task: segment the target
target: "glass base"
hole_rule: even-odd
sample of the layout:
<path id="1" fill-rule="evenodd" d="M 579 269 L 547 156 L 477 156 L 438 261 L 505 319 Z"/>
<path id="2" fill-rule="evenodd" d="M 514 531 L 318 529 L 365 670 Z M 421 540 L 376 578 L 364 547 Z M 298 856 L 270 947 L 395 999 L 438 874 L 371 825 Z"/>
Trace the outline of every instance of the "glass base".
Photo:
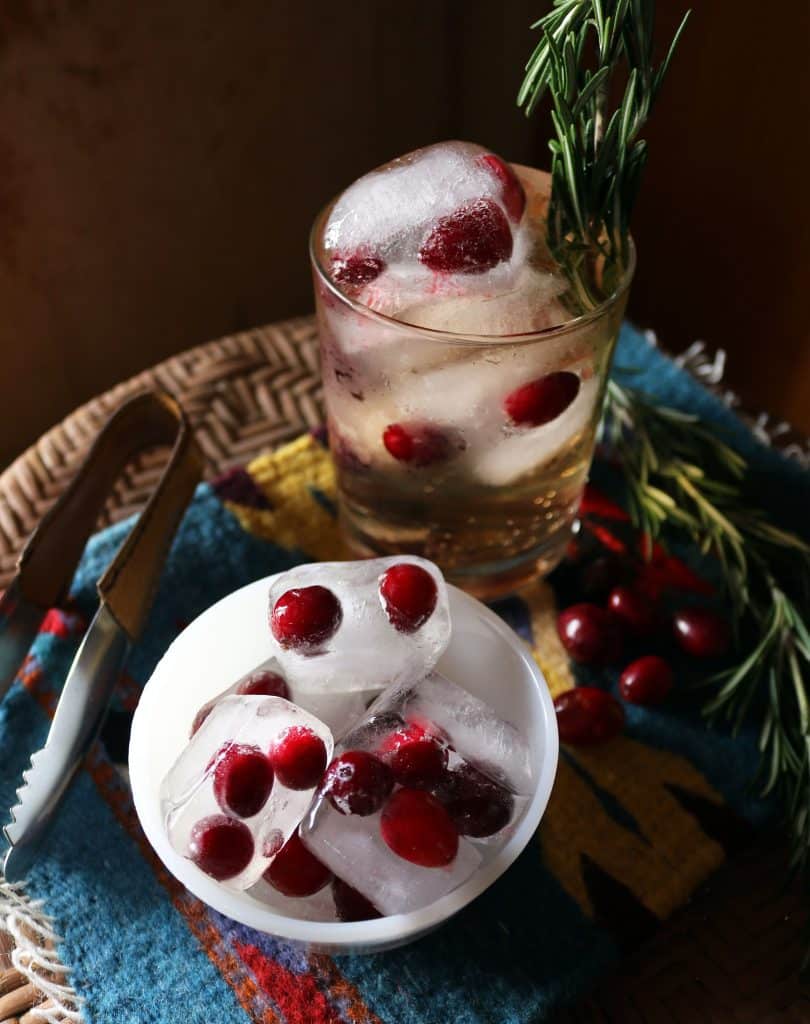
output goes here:
<path id="1" fill-rule="evenodd" d="M 460 565 L 443 565 L 440 561 L 436 562 L 448 581 L 479 599 L 490 600 L 510 593 L 550 573 L 562 560 L 572 533 L 572 523 L 566 523 L 556 530 L 545 542 L 518 556 L 507 559 Z M 382 543 L 355 526 L 346 515 L 341 515 L 341 524 L 346 542 L 352 554 L 357 558 L 380 557 L 403 553 L 431 557 L 421 544 L 397 543 Z"/>

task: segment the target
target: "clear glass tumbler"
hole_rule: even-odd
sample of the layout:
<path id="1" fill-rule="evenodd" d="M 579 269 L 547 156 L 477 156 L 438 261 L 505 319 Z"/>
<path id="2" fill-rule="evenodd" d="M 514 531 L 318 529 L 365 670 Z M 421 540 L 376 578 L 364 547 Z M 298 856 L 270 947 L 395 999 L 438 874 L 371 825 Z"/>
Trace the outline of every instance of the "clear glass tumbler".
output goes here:
<path id="1" fill-rule="evenodd" d="M 336 462 L 341 522 L 349 545 L 359 557 L 411 552 L 435 561 L 451 581 L 479 596 L 492 597 L 548 572 L 563 558 L 590 465 L 611 359 L 624 312 L 635 263 L 634 253 L 615 291 L 596 308 L 557 326 L 527 334 L 500 336 L 449 333 L 411 325 L 373 311 L 346 296 L 331 279 L 319 253 L 328 207 L 314 224 L 310 248 L 314 278 L 330 444 Z"/>

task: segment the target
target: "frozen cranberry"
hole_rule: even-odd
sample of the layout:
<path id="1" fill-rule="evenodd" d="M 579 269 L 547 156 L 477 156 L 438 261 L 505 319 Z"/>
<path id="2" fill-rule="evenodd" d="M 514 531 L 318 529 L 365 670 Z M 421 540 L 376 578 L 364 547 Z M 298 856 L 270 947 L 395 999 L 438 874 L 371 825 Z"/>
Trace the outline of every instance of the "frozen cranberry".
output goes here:
<path id="1" fill-rule="evenodd" d="M 500 207 L 492 199 L 483 198 L 467 203 L 451 214 L 440 219 L 432 229 L 420 248 L 418 257 L 421 262 L 433 271 L 447 273 L 482 273 L 511 257 L 513 244 L 512 235 L 507 219 Z"/>
<path id="2" fill-rule="evenodd" d="M 386 736 L 379 747 L 378 753 L 391 769 L 395 780 L 402 785 L 418 788 L 429 788 L 437 783 L 444 773 L 448 760 L 448 749 L 437 736 L 426 730 L 419 724 L 411 723 Z"/>
<path id="3" fill-rule="evenodd" d="M 656 705 L 663 701 L 673 686 L 673 672 L 667 662 L 659 656 L 651 655 L 637 659 L 625 668 L 620 677 L 619 684 L 620 694 L 626 701 L 641 705 Z"/>
<path id="4" fill-rule="evenodd" d="M 624 722 L 624 713 L 621 706 L 610 693 L 593 687 L 578 687 L 560 694 L 554 702 L 560 738 L 562 742 L 574 745 L 591 745 L 603 742 L 615 736 L 622 730 Z"/>
<path id="5" fill-rule="evenodd" d="M 435 427 L 423 424 L 409 424 L 395 423 L 386 427 L 382 438 L 384 446 L 391 456 L 398 461 L 418 467 L 425 467 L 448 459 L 452 453 L 453 447 L 446 433 Z"/>
<path id="6" fill-rule="evenodd" d="M 261 670 L 253 673 L 240 683 L 236 691 L 239 695 L 254 695 L 275 696 L 289 700 L 289 692 L 286 682 L 282 676 L 277 673 L 267 670 Z"/>
<path id="7" fill-rule="evenodd" d="M 307 587 L 291 589 L 280 596 L 273 607 L 271 617 L 271 630 L 275 638 L 284 649 L 300 649 L 306 652 L 315 650 L 336 632 L 342 620 L 342 611 L 339 601 L 332 591 L 322 586 L 316 585 Z"/>
<path id="8" fill-rule="evenodd" d="M 324 777 L 323 792 L 339 813 L 365 816 L 372 814 L 381 807 L 393 788 L 394 781 L 391 769 L 379 758 L 365 751 L 356 750 L 343 753 L 330 764 Z"/>
<path id="9" fill-rule="evenodd" d="M 731 640 L 731 632 L 727 621 L 715 612 L 701 607 L 686 607 L 677 611 L 673 618 L 674 634 L 679 645 L 687 653 L 698 658 L 710 658 L 722 656 L 728 650 Z"/>
<path id="10" fill-rule="evenodd" d="M 382 916 L 369 900 L 356 890 L 341 879 L 336 877 L 332 883 L 332 892 L 337 916 L 340 921 L 347 922 L 376 919 Z"/>
<path id="11" fill-rule="evenodd" d="M 323 740 L 310 728 L 303 726 L 291 726 L 282 731 L 271 748 L 269 755 L 275 774 L 280 783 L 292 790 L 302 790 L 312 788 L 318 784 L 326 767 L 327 751 Z"/>
<path id="12" fill-rule="evenodd" d="M 326 885 L 332 877 L 331 871 L 309 851 L 295 831 L 263 874 L 263 878 L 273 887 L 284 895 L 291 897 L 304 897 L 316 893 Z"/>
<path id="13" fill-rule="evenodd" d="M 192 828 L 189 841 L 188 856 L 202 871 L 219 881 L 234 877 L 246 868 L 252 858 L 254 847 L 251 833 L 245 824 L 225 815 L 212 815 L 198 821 Z"/>
<path id="14" fill-rule="evenodd" d="M 244 818 L 252 817 L 264 806 L 272 789 L 274 777 L 271 763 L 258 747 L 241 744 L 226 744 L 215 754 L 213 788 L 215 797 L 222 810 Z"/>
<path id="15" fill-rule="evenodd" d="M 421 627 L 433 613 L 437 602 L 438 590 L 434 579 L 428 571 L 417 565 L 410 563 L 400 563 L 392 566 L 383 574 L 379 588 L 385 612 L 392 625 L 400 632 L 412 633 Z"/>
<path id="16" fill-rule="evenodd" d="M 557 418 L 576 399 L 580 386 L 580 379 L 576 374 L 566 371 L 558 371 L 547 375 L 524 385 L 511 392 L 504 400 L 504 410 L 512 422 L 519 426 L 541 426 Z"/>
<path id="17" fill-rule="evenodd" d="M 498 832 L 508 824 L 513 813 L 514 803 L 512 794 L 469 764 L 463 764 L 456 771 L 448 772 L 434 792 L 438 799 L 442 802 L 460 833 L 477 838 L 490 836 Z"/>
<path id="18" fill-rule="evenodd" d="M 627 586 L 617 586 L 610 593 L 607 604 L 609 610 L 626 629 L 631 634 L 637 637 L 646 637 L 655 631 L 658 624 L 658 610 L 656 604 L 651 598 L 635 588 Z"/>
<path id="19" fill-rule="evenodd" d="M 447 811 L 434 796 L 421 790 L 403 788 L 396 791 L 384 807 L 380 821 L 381 836 L 391 850 L 406 861 L 425 867 L 445 867 L 456 858 L 459 839 L 457 830 Z"/>
<path id="20" fill-rule="evenodd" d="M 587 603 L 579 603 L 568 608 L 558 616 L 558 634 L 565 649 L 574 660 L 585 664 L 604 665 L 616 660 L 620 656 L 622 647 L 622 638 L 619 625 L 608 612 L 596 605 Z"/>
<path id="21" fill-rule="evenodd" d="M 513 222 L 518 223 L 521 219 L 525 208 L 526 200 L 524 189 L 511 167 L 495 154 L 486 154 L 481 157 L 481 162 L 491 170 L 502 186 L 501 196 L 508 215 Z"/>
<path id="22" fill-rule="evenodd" d="M 377 257 L 356 252 L 343 256 L 334 256 L 332 260 L 332 277 L 339 284 L 346 286 L 360 287 L 376 279 L 386 267 L 383 260 Z"/>

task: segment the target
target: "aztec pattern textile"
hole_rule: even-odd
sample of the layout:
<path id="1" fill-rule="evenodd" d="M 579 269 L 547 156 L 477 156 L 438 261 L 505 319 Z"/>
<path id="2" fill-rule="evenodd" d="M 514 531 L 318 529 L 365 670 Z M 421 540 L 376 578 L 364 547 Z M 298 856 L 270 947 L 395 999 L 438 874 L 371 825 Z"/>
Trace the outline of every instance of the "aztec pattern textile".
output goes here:
<path id="1" fill-rule="evenodd" d="M 319 437 L 307 436 L 199 489 L 174 544 L 146 635 L 132 655 L 102 736 L 69 791 L 25 889 L 50 915 L 61 938 L 59 949 L 88 1024 L 399 1024 L 523 1024 L 540 1021 L 556 1006 L 572 1000 L 680 905 L 755 830 L 773 821 L 775 808 L 757 799 L 751 784 L 757 751 L 752 736 L 730 737 L 705 729 L 685 682 L 664 709 L 628 708 L 626 733 L 600 748 L 563 749 L 551 803 L 535 839 L 504 877 L 447 925 L 413 945 L 375 956 L 334 958 L 302 951 L 230 921 L 197 901 L 166 873 L 140 832 L 120 762 L 125 761 L 129 725 L 141 686 L 174 636 L 195 616 L 231 589 L 303 561 L 341 557 L 334 511 L 334 475 L 328 452 Z M 128 527 L 121 523 L 94 538 L 85 554 L 68 607 L 52 610 L 9 696 L 0 708 L 0 807 L 9 807 L 30 751 L 43 742 L 62 681 L 95 605 L 94 583 Z M 616 370 L 632 370 L 632 382 L 668 403 L 698 413 L 727 434 L 750 460 L 754 481 L 768 479 L 759 496 L 780 522 L 793 525 L 810 498 L 808 475 L 756 441 L 734 414 L 629 328 L 623 329 Z M 564 569 L 493 606 L 529 644 L 555 694 L 573 685 L 576 679 L 555 635 L 556 606 L 575 599 L 571 572 Z M 587 529 L 608 548 L 633 544 L 632 531 L 611 487 L 609 470 L 597 463 L 585 506 Z M 710 596 L 711 579 L 687 552 L 657 552 L 649 569 L 664 583 Z M 576 678 L 616 687 L 616 673 L 577 670 Z"/>

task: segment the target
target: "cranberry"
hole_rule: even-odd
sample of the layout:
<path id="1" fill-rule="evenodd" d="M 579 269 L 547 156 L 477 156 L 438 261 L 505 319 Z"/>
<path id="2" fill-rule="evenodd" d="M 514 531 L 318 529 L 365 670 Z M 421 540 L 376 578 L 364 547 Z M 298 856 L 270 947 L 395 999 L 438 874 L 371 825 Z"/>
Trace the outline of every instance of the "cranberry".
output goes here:
<path id="1" fill-rule="evenodd" d="M 243 818 L 249 818 L 255 815 L 266 803 L 273 785 L 274 775 L 271 763 L 258 747 L 240 744 L 225 744 L 213 758 L 214 772 L 213 788 L 215 797 L 221 809 Z"/>
<path id="2" fill-rule="evenodd" d="M 429 788 L 439 781 L 447 767 L 448 757 L 447 748 L 436 735 L 426 730 L 419 724 L 411 723 L 388 735 L 381 743 L 378 752 L 391 769 L 396 783 L 417 788 Z"/>
<path id="3" fill-rule="evenodd" d="M 441 218 L 432 229 L 420 248 L 417 258 L 432 271 L 448 273 L 482 273 L 511 257 L 513 244 L 512 235 L 507 219 L 500 207 L 492 199 L 483 198 L 466 203 L 448 216 Z"/>
<path id="4" fill-rule="evenodd" d="M 490 836 L 498 832 L 507 825 L 513 813 L 514 803 L 512 795 L 500 785 L 486 776 L 469 764 L 463 764 L 457 769 L 447 774 L 435 791 L 435 795 L 442 802 L 460 833 L 477 838 Z"/>
<path id="5" fill-rule="evenodd" d="M 426 569 L 411 563 L 399 563 L 390 567 L 382 576 L 379 589 L 385 612 L 390 622 L 399 632 L 413 633 L 426 622 L 433 612 L 437 603 L 438 591 L 434 578 Z"/>
<path id="6" fill-rule="evenodd" d="M 268 753 L 277 778 L 283 785 L 292 790 L 304 790 L 316 786 L 324 773 L 327 761 L 327 751 L 323 740 L 310 728 L 303 726 L 291 726 L 282 731 Z"/>
<path id="7" fill-rule="evenodd" d="M 270 626 L 274 637 L 283 648 L 301 649 L 305 652 L 313 652 L 336 632 L 342 621 L 342 611 L 339 601 L 332 591 L 322 586 L 317 585 L 291 589 L 280 596 L 273 607 Z"/>
<path id="8" fill-rule="evenodd" d="M 347 922 L 375 919 L 382 916 L 369 900 L 356 890 L 341 879 L 336 877 L 332 883 L 332 890 L 337 916 L 340 921 Z"/>
<path id="9" fill-rule="evenodd" d="M 521 220 L 526 204 L 526 199 L 523 187 L 511 167 L 495 154 L 487 154 L 480 158 L 481 162 L 491 170 L 499 181 L 502 187 L 501 196 L 508 215 L 513 222 L 517 223 Z"/>
<path id="10" fill-rule="evenodd" d="M 622 730 L 624 722 L 624 713 L 621 706 L 612 695 L 605 691 L 591 687 L 578 687 L 560 694 L 554 702 L 561 742 L 573 745 L 591 745 L 603 742 L 615 736 Z"/>
<path id="11" fill-rule="evenodd" d="M 282 676 L 277 673 L 267 670 L 261 670 L 251 674 L 238 685 L 236 692 L 241 695 L 254 695 L 275 696 L 289 700 L 289 691 L 286 682 Z"/>
<path id="12" fill-rule="evenodd" d="M 383 809 L 380 822 L 380 829 L 383 840 L 393 852 L 405 860 L 423 867 L 443 867 L 449 865 L 456 857 L 459 839 L 457 830 L 447 811 L 435 797 L 421 790 L 402 788 L 395 792 Z"/>
<path id="13" fill-rule="evenodd" d="M 632 574 L 631 567 L 627 560 L 622 558 L 615 554 L 610 553 L 596 557 L 582 569 L 579 575 L 580 588 L 584 596 L 591 599 L 600 600 L 604 599 L 613 588 L 628 582 Z"/>
<path id="14" fill-rule="evenodd" d="M 448 459 L 452 452 L 452 446 L 447 434 L 435 427 L 423 424 L 407 424 L 395 423 L 386 427 L 383 433 L 383 444 L 387 451 L 398 461 L 418 467 L 424 467 Z"/>
<path id="15" fill-rule="evenodd" d="M 345 256 L 335 255 L 332 260 L 332 278 L 339 284 L 346 286 L 360 287 L 376 279 L 386 267 L 383 260 L 377 257 L 356 252 Z"/>
<path id="16" fill-rule="evenodd" d="M 341 814 L 371 815 L 381 807 L 393 788 L 394 781 L 391 769 L 377 757 L 365 751 L 355 750 L 343 753 L 331 763 L 324 776 L 323 793 Z"/>
<path id="17" fill-rule="evenodd" d="M 604 665 L 616 660 L 620 656 L 622 647 L 622 638 L 619 625 L 608 612 L 596 605 L 587 603 L 579 603 L 568 608 L 558 616 L 558 633 L 562 643 L 569 654 L 575 661 L 585 664 Z"/>
<path id="18" fill-rule="evenodd" d="M 237 875 L 247 867 L 253 855 L 253 841 L 250 831 L 245 824 L 225 815 L 211 815 L 196 822 L 191 831 L 188 850 L 188 856 L 202 871 L 219 881 L 229 879 Z"/>
<path id="19" fill-rule="evenodd" d="M 710 658 L 722 656 L 728 650 L 731 640 L 731 632 L 727 621 L 715 612 L 701 607 L 686 607 L 677 611 L 673 618 L 674 631 L 677 642 L 686 653 L 698 658 Z"/>
<path id="20" fill-rule="evenodd" d="M 316 893 L 326 885 L 332 877 L 331 871 L 309 851 L 295 831 L 263 874 L 263 878 L 278 891 L 289 897 L 304 897 Z"/>
<path id="21" fill-rule="evenodd" d="M 515 425 L 537 427 L 550 422 L 558 417 L 576 398 L 580 387 L 580 379 L 576 374 L 566 371 L 552 373 L 521 386 L 508 394 L 503 403 L 504 411 Z"/>
<path id="22" fill-rule="evenodd" d="M 673 672 L 667 662 L 659 656 L 651 655 L 637 659 L 625 668 L 620 677 L 619 684 L 620 694 L 626 701 L 641 705 L 656 705 L 663 701 L 673 686 Z"/>
<path id="23" fill-rule="evenodd" d="M 607 604 L 609 610 L 620 623 L 633 635 L 639 637 L 644 637 L 654 632 L 658 624 L 658 610 L 654 601 L 637 589 L 627 586 L 617 586 L 610 593 Z"/>

